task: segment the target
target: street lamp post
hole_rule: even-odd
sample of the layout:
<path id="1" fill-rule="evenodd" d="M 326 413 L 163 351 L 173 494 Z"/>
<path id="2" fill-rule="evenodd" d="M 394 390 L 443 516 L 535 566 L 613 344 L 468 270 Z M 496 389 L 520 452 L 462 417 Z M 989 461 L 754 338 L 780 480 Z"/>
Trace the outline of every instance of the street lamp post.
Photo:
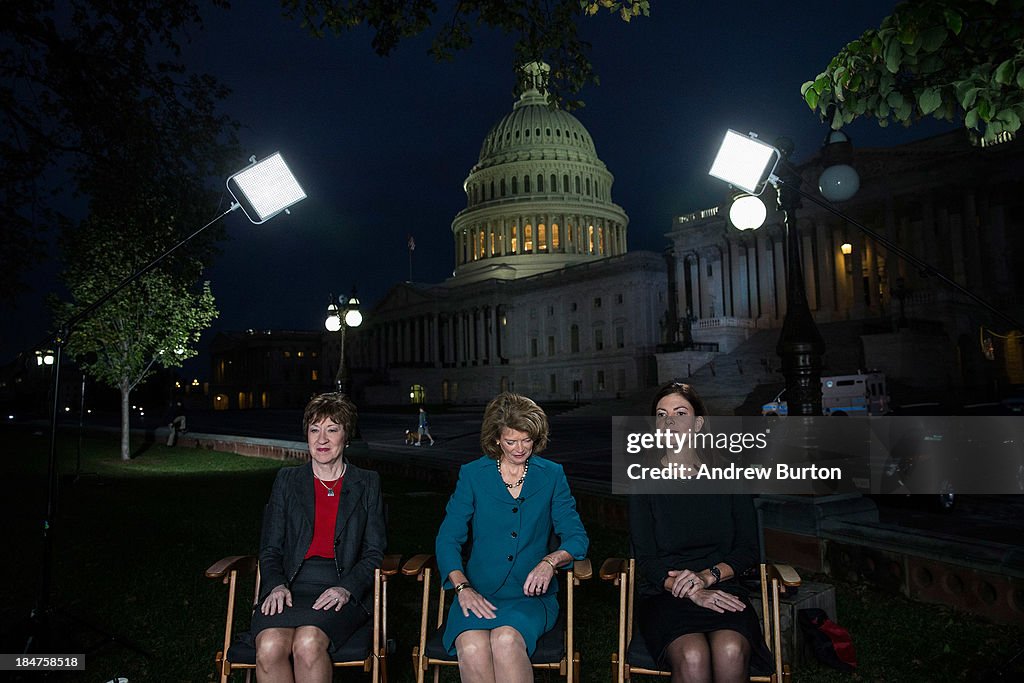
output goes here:
<path id="1" fill-rule="evenodd" d="M 336 304 L 334 295 L 330 294 L 330 300 L 324 325 L 329 332 L 340 332 L 340 342 L 339 363 L 335 378 L 336 391 L 348 394 L 349 376 L 346 358 L 346 332 L 349 327 L 358 327 L 362 322 L 362 315 L 359 309 L 360 302 L 356 296 L 356 290 L 353 286 L 351 295 L 346 299 L 343 295 L 339 296 Z M 338 307 L 340 303 L 344 307 Z"/>
<path id="2" fill-rule="evenodd" d="M 801 257 L 801 242 L 796 213 L 801 204 L 797 189 L 800 183 L 800 175 L 786 163 L 781 171 L 783 182 L 778 190 L 778 204 L 786 229 L 787 250 L 786 271 L 786 297 L 787 307 L 781 335 L 776 347 L 782 363 L 782 371 L 786 381 L 786 392 L 789 415 L 822 415 L 822 396 L 820 382 L 822 363 L 825 345 L 811 313 L 807 297 Z M 780 145 L 784 163 L 792 150 L 792 144 Z"/>

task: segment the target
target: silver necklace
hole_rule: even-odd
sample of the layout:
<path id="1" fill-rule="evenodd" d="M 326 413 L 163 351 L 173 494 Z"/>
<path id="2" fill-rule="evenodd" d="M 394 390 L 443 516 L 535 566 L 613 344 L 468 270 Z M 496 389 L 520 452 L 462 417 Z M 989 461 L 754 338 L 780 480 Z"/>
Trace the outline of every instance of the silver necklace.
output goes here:
<path id="1" fill-rule="evenodd" d="M 327 491 L 327 497 L 335 497 L 334 485 L 328 486 L 318 475 L 314 475 L 317 480 Z M 341 473 L 335 482 L 335 483 L 343 477 L 347 469 L 347 463 L 345 463 Z"/>
<path id="2" fill-rule="evenodd" d="M 502 480 L 505 486 L 510 490 L 523 484 L 528 470 L 529 462 L 528 458 L 524 463 L 524 467 L 522 475 L 515 483 L 511 484 L 504 481 L 502 476 Z M 501 457 L 497 461 L 497 468 L 500 476 L 501 474 Z"/>

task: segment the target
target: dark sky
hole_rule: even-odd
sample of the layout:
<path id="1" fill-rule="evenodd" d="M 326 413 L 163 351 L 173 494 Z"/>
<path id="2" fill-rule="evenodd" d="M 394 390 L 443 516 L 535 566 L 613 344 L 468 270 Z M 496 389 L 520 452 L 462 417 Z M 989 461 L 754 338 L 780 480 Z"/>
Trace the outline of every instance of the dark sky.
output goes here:
<path id="1" fill-rule="evenodd" d="M 409 40 L 387 59 L 373 53 L 368 30 L 317 39 L 282 17 L 276 2 L 238 2 L 230 11 L 207 11 L 206 29 L 185 46 L 184 58 L 193 68 L 214 74 L 234 90 L 224 107 L 243 124 L 241 139 L 245 153 L 261 158 L 280 150 L 306 191 L 309 198 L 262 226 L 251 226 L 238 211 L 226 218 L 230 240 L 222 244 L 223 254 L 208 273 L 221 315 L 203 337 L 203 347 L 219 329 L 321 329 L 329 292 L 347 293 L 354 283 L 368 309 L 392 286 L 409 278 L 407 235 L 414 235 L 413 280 L 436 283 L 451 275 L 454 266 L 450 222 L 466 204 L 461 185 L 477 158 L 486 133 L 512 107 L 511 39 L 499 34 L 479 33 L 474 46 L 450 63 L 435 63 L 426 53 L 429 39 Z M 726 188 L 705 174 L 725 128 L 756 131 L 769 140 L 782 133 L 795 139 L 797 159 L 815 152 L 827 130 L 801 100 L 799 86 L 823 70 L 832 55 L 867 28 L 876 27 L 896 3 L 877 1 L 826 3 L 797 0 L 785 3 L 708 3 L 697 0 L 653 0 L 652 16 L 626 24 L 609 15 L 590 19 L 583 26 L 602 85 L 583 90 L 586 108 L 573 112 L 590 131 L 598 153 L 615 177 L 611 196 L 630 216 L 628 248 L 662 250 L 673 216 L 719 204 Z M 35 274 L 36 288 L 4 324 L 0 363 L 45 337 L 49 315 L 40 314 L 42 294 L 54 287 L 54 266 L 48 263 Z M 886 146 L 936 133 L 940 126 L 883 129 L 866 120 L 847 129 L 857 146 Z M 190 361 L 187 372 L 206 376 L 206 358 Z M 181 226 L 183 235 L 199 226 Z"/>

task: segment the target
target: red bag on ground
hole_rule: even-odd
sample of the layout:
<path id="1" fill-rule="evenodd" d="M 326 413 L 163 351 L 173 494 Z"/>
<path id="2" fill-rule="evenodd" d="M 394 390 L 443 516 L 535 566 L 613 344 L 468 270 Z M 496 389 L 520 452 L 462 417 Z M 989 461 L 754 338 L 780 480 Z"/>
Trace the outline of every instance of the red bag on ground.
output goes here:
<path id="1" fill-rule="evenodd" d="M 857 666 L 856 655 L 851 635 L 846 629 L 829 620 L 825 611 L 817 608 L 798 609 L 798 620 L 800 627 L 812 649 L 816 659 L 820 662 L 839 671 L 852 672 Z"/>

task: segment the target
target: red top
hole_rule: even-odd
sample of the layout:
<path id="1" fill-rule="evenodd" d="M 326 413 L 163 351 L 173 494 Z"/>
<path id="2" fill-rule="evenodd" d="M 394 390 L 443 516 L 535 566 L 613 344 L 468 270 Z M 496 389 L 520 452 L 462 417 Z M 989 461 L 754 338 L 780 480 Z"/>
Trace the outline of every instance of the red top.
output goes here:
<path id="1" fill-rule="evenodd" d="M 305 558 L 316 557 L 335 558 L 334 539 L 338 509 L 344 477 L 334 480 L 322 480 L 314 477 L 315 503 L 315 520 L 313 537 Z M 328 489 L 333 490 L 334 496 L 329 495 Z"/>

